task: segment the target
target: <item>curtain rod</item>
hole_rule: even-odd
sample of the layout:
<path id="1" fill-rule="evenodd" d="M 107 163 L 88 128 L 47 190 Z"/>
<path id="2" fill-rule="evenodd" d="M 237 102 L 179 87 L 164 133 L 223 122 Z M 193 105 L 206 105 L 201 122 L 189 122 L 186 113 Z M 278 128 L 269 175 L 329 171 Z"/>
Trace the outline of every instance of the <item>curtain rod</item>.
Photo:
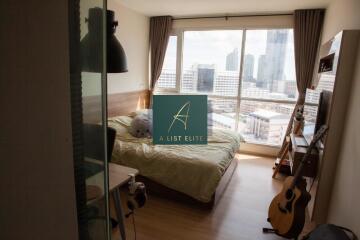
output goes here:
<path id="1" fill-rule="evenodd" d="M 227 20 L 228 18 L 232 18 L 249 17 L 256 17 L 273 16 L 287 16 L 294 15 L 291 13 L 283 13 L 281 14 L 260 14 L 242 15 L 234 15 L 216 16 L 211 16 L 193 17 L 177 17 L 179 18 L 174 17 L 171 19 L 176 20 L 184 20 L 201 19 L 213 19 L 224 18 Z"/>

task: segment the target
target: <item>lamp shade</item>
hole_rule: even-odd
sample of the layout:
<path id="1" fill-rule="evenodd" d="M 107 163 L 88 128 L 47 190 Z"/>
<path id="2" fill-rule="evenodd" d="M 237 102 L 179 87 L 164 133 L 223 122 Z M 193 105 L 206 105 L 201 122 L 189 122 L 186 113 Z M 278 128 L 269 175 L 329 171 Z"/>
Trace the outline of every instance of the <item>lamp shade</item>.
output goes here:
<path id="1" fill-rule="evenodd" d="M 103 55 L 102 48 L 103 35 L 102 26 L 102 14 L 103 10 L 100 8 L 90 8 L 89 11 L 89 18 L 87 19 L 88 25 L 88 32 L 81 41 L 81 50 L 82 70 L 90 72 L 102 72 L 102 59 Z M 108 73 L 119 73 L 128 71 L 127 66 L 126 54 L 123 48 L 120 43 L 114 35 L 118 24 L 118 22 L 114 20 L 115 15 L 113 11 L 107 10 L 107 25 L 106 23 L 107 31 L 107 35 L 106 39 L 107 43 L 107 64 L 106 69 Z"/>
<path id="2" fill-rule="evenodd" d="M 128 71 L 127 64 L 127 60 L 125 52 L 123 48 L 118 40 L 115 36 L 115 33 L 118 22 L 114 20 L 115 16 L 114 11 L 107 10 L 107 71 L 110 73 L 117 73 L 126 72 Z"/>

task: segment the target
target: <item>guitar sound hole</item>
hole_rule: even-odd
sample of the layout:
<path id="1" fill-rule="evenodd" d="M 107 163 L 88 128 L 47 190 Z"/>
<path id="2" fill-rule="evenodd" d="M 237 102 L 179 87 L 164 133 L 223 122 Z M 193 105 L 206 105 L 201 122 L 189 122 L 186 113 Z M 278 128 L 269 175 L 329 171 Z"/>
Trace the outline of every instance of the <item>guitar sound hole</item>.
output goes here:
<path id="1" fill-rule="evenodd" d="M 285 196 L 287 200 L 288 200 L 292 199 L 293 195 L 293 191 L 290 189 L 289 188 L 286 192 Z"/>

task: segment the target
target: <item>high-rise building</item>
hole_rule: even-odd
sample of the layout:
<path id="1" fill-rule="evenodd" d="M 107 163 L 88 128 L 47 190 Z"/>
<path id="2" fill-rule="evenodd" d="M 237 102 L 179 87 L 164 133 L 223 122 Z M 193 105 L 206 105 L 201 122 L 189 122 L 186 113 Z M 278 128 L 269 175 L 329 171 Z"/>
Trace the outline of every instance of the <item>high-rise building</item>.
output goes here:
<path id="1" fill-rule="evenodd" d="M 296 98 L 297 96 L 297 88 L 296 81 L 294 80 L 276 80 L 278 81 L 274 81 L 272 87 L 272 92 L 285 94 L 288 98 Z"/>
<path id="2" fill-rule="evenodd" d="M 218 95 L 227 96 L 237 96 L 238 92 L 239 78 L 239 73 L 234 71 L 224 71 L 218 72 L 217 70 L 216 75 L 214 87 L 214 94 Z"/>
<path id="3" fill-rule="evenodd" d="M 284 80 L 284 70 L 287 40 L 288 40 L 288 30 L 284 29 L 285 30 L 267 30 L 266 55 L 266 60 L 265 71 L 267 86 L 270 92 L 274 91 L 273 87 L 274 85 L 274 81 L 280 80 Z"/>
<path id="4" fill-rule="evenodd" d="M 215 66 L 213 65 L 203 64 L 199 64 L 197 67 L 197 91 L 200 92 L 213 92 L 214 87 L 215 71 Z"/>
<path id="5" fill-rule="evenodd" d="M 262 88 L 268 86 L 266 85 L 267 81 L 266 76 L 267 60 L 266 55 L 260 55 L 258 61 L 258 68 L 257 73 L 256 86 Z"/>
<path id="6" fill-rule="evenodd" d="M 246 133 L 250 135 L 254 140 L 272 145 L 280 145 L 283 141 L 289 120 L 289 116 L 284 114 L 279 113 L 272 111 L 262 109 L 258 109 L 257 111 L 251 113 L 247 116 L 246 123 Z"/>
<path id="7" fill-rule="evenodd" d="M 250 54 L 246 54 L 244 57 L 244 62 L 243 79 L 245 81 L 254 81 L 253 73 L 254 71 L 254 55 Z"/>
<path id="8" fill-rule="evenodd" d="M 176 86 L 176 73 L 174 69 L 163 69 L 159 78 L 156 84 L 156 87 L 163 88 L 175 88 Z"/>
<path id="9" fill-rule="evenodd" d="M 187 92 L 194 92 L 196 90 L 195 85 L 195 71 L 193 70 L 184 70 L 182 74 L 182 91 Z"/>
<path id="10" fill-rule="evenodd" d="M 226 56 L 226 71 L 238 71 L 239 67 L 239 53 L 238 48 L 234 48 L 234 50 Z"/>

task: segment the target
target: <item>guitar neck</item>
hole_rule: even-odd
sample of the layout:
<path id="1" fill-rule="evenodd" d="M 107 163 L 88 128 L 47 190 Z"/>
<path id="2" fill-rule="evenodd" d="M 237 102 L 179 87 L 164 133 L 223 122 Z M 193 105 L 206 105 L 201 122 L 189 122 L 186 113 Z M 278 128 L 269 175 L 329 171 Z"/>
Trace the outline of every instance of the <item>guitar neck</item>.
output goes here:
<path id="1" fill-rule="evenodd" d="M 317 143 L 322 137 L 326 132 L 328 128 L 326 125 L 323 125 L 319 131 L 316 134 L 310 144 L 299 165 L 299 166 L 296 171 L 292 182 L 290 187 L 292 189 L 296 186 L 297 182 L 301 177 L 301 173 L 305 163 L 307 159 L 310 155 L 312 151 Z"/>
<path id="2" fill-rule="evenodd" d="M 291 185 L 291 189 L 293 189 L 296 185 L 298 181 L 301 177 L 301 173 L 304 166 L 306 160 L 311 153 L 311 152 L 314 147 L 309 146 L 309 149 L 308 147 L 307 151 L 300 162 L 300 163 L 294 175 L 293 181 Z"/>

